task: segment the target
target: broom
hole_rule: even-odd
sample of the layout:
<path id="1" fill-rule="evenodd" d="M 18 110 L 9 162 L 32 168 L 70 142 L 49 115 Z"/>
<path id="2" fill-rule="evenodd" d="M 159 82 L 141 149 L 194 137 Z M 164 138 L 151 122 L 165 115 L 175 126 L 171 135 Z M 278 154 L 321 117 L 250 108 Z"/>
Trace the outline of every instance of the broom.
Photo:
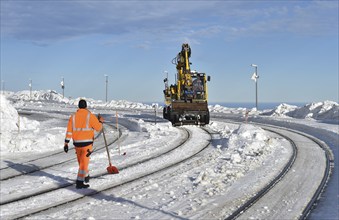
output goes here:
<path id="1" fill-rule="evenodd" d="M 118 168 L 112 165 L 111 163 L 110 154 L 108 148 L 107 141 L 105 135 L 104 128 L 102 128 L 102 131 L 104 139 L 106 149 L 108 157 L 109 165 L 107 168 L 107 172 L 110 174 L 118 174 L 119 172 Z"/>

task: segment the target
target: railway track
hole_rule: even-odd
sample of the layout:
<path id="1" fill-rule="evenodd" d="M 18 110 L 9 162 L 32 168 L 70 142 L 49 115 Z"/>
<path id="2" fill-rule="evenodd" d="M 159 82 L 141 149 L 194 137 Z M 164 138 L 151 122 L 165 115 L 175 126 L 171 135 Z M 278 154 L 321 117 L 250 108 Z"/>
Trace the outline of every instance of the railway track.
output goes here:
<path id="1" fill-rule="evenodd" d="M 53 167 L 56 168 L 60 166 L 65 166 L 70 163 L 76 161 L 76 156 L 75 158 L 72 154 L 72 159 L 63 160 L 63 161 L 52 164 L 55 160 L 53 157 L 57 156 L 59 154 L 53 154 L 48 158 L 49 160 L 49 165 L 41 166 L 28 166 L 29 168 L 32 167 L 32 170 L 20 173 L 20 174 L 9 176 L 8 178 L 4 178 L 0 181 L 2 181 L 2 186 L 4 186 L 6 180 L 9 181 L 17 181 L 13 178 L 23 177 L 27 175 L 35 176 L 35 172 L 37 177 L 38 175 L 39 176 L 38 172 L 44 173 L 41 175 L 47 174 L 45 170 Z M 56 190 L 58 189 L 67 187 L 73 184 L 73 183 L 66 180 L 61 182 L 57 184 L 51 185 L 38 191 L 29 191 L 22 194 L 10 196 L 2 196 L 1 200 L 0 201 L 0 205 L 4 205 L 15 201 L 19 201 L 30 197 L 39 195 Z M 108 142 L 108 146 L 109 146 L 115 143 L 119 138 L 118 137 L 112 139 Z M 95 150 L 95 152 L 99 151 L 104 150 L 104 147 L 100 147 Z M 119 131 L 119 137 L 121 136 L 121 131 Z M 36 162 L 36 160 L 32 160 L 32 162 Z M 26 166 L 23 164 L 21 164 L 21 166 Z M 99 133 L 97 137 L 100 135 Z"/>
<path id="2" fill-rule="evenodd" d="M 288 162 L 279 174 L 266 185 L 243 203 L 239 204 L 237 208 L 233 210 L 224 218 L 228 220 L 233 219 L 248 219 L 252 218 L 259 219 L 306 219 L 309 214 L 315 206 L 321 194 L 324 190 L 332 172 L 334 160 L 333 156 L 327 145 L 319 140 L 311 136 L 298 131 L 272 126 L 259 124 L 257 125 L 268 131 L 278 134 L 290 142 L 293 150 L 293 152 Z M 306 161 L 314 157 L 317 158 L 312 164 Z M 306 172 L 307 169 L 314 169 L 313 172 Z M 290 192 L 285 190 L 290 188 Z M 321 156 L 318 158 L 316 154 Z M 272 210 L 269 210 L 270 205 Z M 291 181 L 292 178 L 296 180 Z M 280 199 L 273 199 L 275 197 Z M 299 184 L 301 186 L 295 186 Z M 281 195 L 285 193 L 287 195 Z"/>
<path id="3" fill-rule="evenodd" d="M 204 143 L 200 143 L 200 147 L 192 151 L 192 155 L 183 155 L 183 158 L 178 158 L 175 161 L 173 158 L 177 153 L 188 147 L 189 143 L 194 139 L 191 132 L 187 129 L 179 129 L 183 132 L 186 133 L 185 138 L 172 149 L 159 155 L 154 155 L 141 161 L 137 161 L 124 167 L 119 167 L 120 173 L 119 175 L 111 175 L 106 173 L 94 176 L 91 179 L 91 188 L 84 190 L 75 190 L 74 186 L 69 185 L 61 188 L 57 188 L 49 191 L 32 195 L 28 198 L 13 199 L 13 200 L 1 206 L 2 213 L 1 214 L 2 217 L 11 219 L 14 218 L 21 218 L 53 208 L 78 200 L 87 196 L 91 196 L 102 192 L 108 190 L 153 174 L 174 166 L 187 160 L 200 152 L 204 149 L 208 147 L 210 143 L 210 139 Z M 19 210 L 15 215 L 11 215 L 7 216 L 4 210 L 9 210 L 12 206 Z M 155 164 L 154 160 L 158 161 L 158 167 L 141 170 L 140 167 L 149 166 L 146 164 Z M 39 201 L 44 199 L 45 195 L 49 198 L 56 198 L 57 201 L 51 201 L 47 204 Z M 134 174 L 131 179 L 123 173 L 128 173 L 130 172 Z M 39 204 L 38 206 L 31 204 L 32 200 Z M 206 136 L 210 137 L 207 131 L 204 131 Z M 117 179 L 120 175 L 122 178 Z"/>
<path id="4" fill-rule="evenodd" d="M 282 217 L 303 219 L 307 217 L 319 197 L 324 189 L 329 178 L 333 167 L 333 157 L 325 144 L 318 140 L 308 135 L 293 131 L 279 128 L 263 125 L 258 125 L 271 132 L 276 133 L 289 141 L 293 147 L 293 154 L 286 164 L 284 168 L 275 178 L 252 197 L 246 200 L 235 209 L 226 213 L 230 213 L 224 218 L 228 219 L 259 218 L 264 219 L 266 218 L 277 219 Z M 27 198 L 12 201 L 1 206 L 1 216 L 7 219 L 27 217 L 39 213 L 41 214 L 50 209 L 63 206 L 67 203 L 78 201 L 86 197 L 99 194 L 133 182 L 173 167 L 190 159 L 203 151 L 210 145 L 211 131 L 204 130 L 206 137 L 206 143 L 200 143 L 199 149 L 191 155 L 186 157 L 182 160 L 169 163 L 172 154 L 187 145 L 192 145 L 192 133 L 185 127 L 181 132 L 186 133 L 185 138 L 174 148 L 160 155 L 155 155 L 149 158 L 135 162 L 119 168 L 121 174 L 117 175 L 109 175 L 105 173 L 96 175 L 91 180 L 91 188 L 81 191 L 77 191 L 71 184 L 65 187 L 56 189 Z M 281 202 L 289 201 L 288 197 L 294 196 L 302 196 L 307 197 L 296 203 L 286 204 L 281 204 L 282 208 L 276 213 L 258 213 L 263 204 L 270 203 L 275 203 L 279 206 L 279 201 L 272 201 L 272 197 L 277 196 L 277 192 L 284 193 L 283 188 L 290 187 L 292 192 L 294 189 L 292 180 L 290 185 L 287 184 L 291 178 L 290 176 L 296 173 L 298 163 L 302 164 L 300 156 L 306 152 L 313 150 L 306 147 L 312 142 L 313 147 L 318 149 L 317 154 L 323 152 L 325 160 L 317 162 L 321 163 L 324 162 L 324 168 L 315 182 L 311 192 L 306 196 L 302 193 L 296 195 L 296 192 L 287 194 Z M 41 205 L 41 201 L 44 201 L 43 196 L 53 197 L 53 195 L 60 198 L 48 204 Z M 20 211 L 16 214 L 7 216 L 2 210 L 8 209 L 13 206 Z M 297 206 L 298 211 L 293 213 L 293 217 L 286 215 L 285 213 L 289 214 L 291 206 Z M 303 136 L 306 140 L 296 140 L 293 135 L 298 135 Z M 150 169 L 149 164 L 154 164 L 155 159 L 160 165 Z M 300 180 L 302 182 L 310 182 L 306 177 Z M 26 205 L 33 200 L 38 206 L 32 204 Z M 132 177 L 128 177 L 130 173 L 134 173 Z M 150 170 L 146 173 L 145 168 Z M 163 167 L 160 163 L 164 163 Z"/>
<path id="5" fill-rule="evenodd" d="M 1 173 L 0 180 L 3 181 L 16 177 L 29 174 L 59 165 L 61 165 L 76 161 L 76 159 L 73 155 L 74 148 L 71 146 L 69 154 L 65 155 L 65 154 L 64 151 L 59 151 L 51 154 L 21 162 L 15 163 L 8 161 L 7 162 L 9 165 L 0 169 Z M 113 144 L 120 138 L 122 134 L 119 129 L 119 136 L 109 140 L 108 145 L 109 146 Z M 98 144 L 102 146 L 97 148 L 96 147 L 95 152 L 104 150 L 105 148 L 103 144 Z M 110 127 L 109 131 L 116 126 L 110 125 L 106 122 L 106 127 Z M 95 140 L 97 140 L 101 134 L 101 131 L 95 135 Z M 59 155 L 64 155 L 60 160 Z"/>

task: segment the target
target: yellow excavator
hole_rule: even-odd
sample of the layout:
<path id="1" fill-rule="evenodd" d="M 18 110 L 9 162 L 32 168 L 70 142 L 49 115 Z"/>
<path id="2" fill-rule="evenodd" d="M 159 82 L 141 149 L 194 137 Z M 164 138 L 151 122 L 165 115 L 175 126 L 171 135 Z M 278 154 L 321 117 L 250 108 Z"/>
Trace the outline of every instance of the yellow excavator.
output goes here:
<path id="1" fill-rule="evenodd" d="M 168 78 L 164 78 L 165 88 L 164 90 L 165 104 L 163 111 L 163 117 L 171 122 L 173 126 L 192 124 L 199 125 L 204 125 L 209 124 L 210 118 L 207 99 L 207 81 L 210 81 L 210 76 L 208 76 L 204 73 L 200 73 L 196 71 L 191 71 L 189 59 L 191 55 L 191 49 L 189 45 L 184 43 L 182 49 L 172 61 L 172 63 L 176 65 L 177 72 L 176 79 L 176 84 L 168 86 Z"/>

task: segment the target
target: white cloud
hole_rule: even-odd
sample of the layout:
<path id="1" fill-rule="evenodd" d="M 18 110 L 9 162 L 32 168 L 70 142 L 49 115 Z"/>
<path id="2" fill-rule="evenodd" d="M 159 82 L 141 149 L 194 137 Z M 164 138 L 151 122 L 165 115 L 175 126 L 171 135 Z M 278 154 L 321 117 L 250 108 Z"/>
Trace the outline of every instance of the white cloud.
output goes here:
<path id="1" fill-rule="evenodd" d="M 221 1 L 150 1 L 1 1 L 1 27 L 2 37 L 11 37 L 34 42 L 40 45 L 44 45 L 58 41 L 93 35 L 103 35 L 107 36 L 106 44 L 137 38 L 142 41 L 171 41 L 171 38 L 187 38 L 198 43 L 201 39 L 222 36 L 231 38 L 283 32 L 303 35 L 338 34 L 338 3 L 313 1 L 301 2 L 274 2 L 270 1 L 258 2 L 241 1 L 237 2 Z"/>

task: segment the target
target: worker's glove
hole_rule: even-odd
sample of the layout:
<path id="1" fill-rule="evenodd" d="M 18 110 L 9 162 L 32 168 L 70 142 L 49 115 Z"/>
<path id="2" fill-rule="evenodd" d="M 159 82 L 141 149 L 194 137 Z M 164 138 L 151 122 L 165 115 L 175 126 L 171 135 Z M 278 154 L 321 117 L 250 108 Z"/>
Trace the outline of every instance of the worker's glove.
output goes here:
<path id="1" fill-rule="evenodd" d="M 64 145 L 64 150 L 66 154 L 68 151 L 68 144 L 66 142 Z"/>
<path id="2" fill-rule="evenodd" d="M 100 123 L 104 123 L 104 119 L 99 113 L 98 115 L 98 119 Z"/>
<path id="3" fill-rule="evenodd" d="M 88 148 L 87 151 L 86 157 L 89 157 L 93 152 L 94 151 L 90 151 Z"/>

